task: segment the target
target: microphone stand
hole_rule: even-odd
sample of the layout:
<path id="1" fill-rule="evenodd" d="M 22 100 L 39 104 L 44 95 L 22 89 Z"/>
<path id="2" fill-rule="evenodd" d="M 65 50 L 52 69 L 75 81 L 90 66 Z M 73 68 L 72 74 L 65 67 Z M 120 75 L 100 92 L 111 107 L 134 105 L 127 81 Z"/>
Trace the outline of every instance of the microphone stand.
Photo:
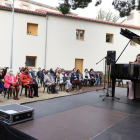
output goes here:
<path id="1" fill-rule="evenodd" d="M 110 88 L 109 85 L 109 77 L 110 67 L 109 65 L 108 76 L 108 86 L 109 87 L 105 88 L 105 76 L 104 78 L 104 85 L 103 89 L 98 89 L 95 91 L 103 90 L 107 90 L 107 91 L 106 95 L 99 95 L 99 97 L 105 96 L 102 100 L 103 102 L 106 98 L 111 97 L 113 97 L 109 95 L 108 91 L 110 91 L 109 88 Z M 107 56 L 102 59 L 97 63 L 96 64 L 96 65 L 102 61 L 103 60 L 108 58 L 109 59 L 115 63 L 117 61 L 115 61 L 109 57 Z M 106 63 L 105 65 L 105 74 L 106 76 Z M 119 98 L 114 97 L 114 98 L 119 99 Z"/>
<path id="2" fill-rule="evenodd" d="M 107 90 L 107 91 L 106 95 L 100 95 L 100 97 L 103 96 L 108 96 L 109 98 L 108 90 L 109 92 L 108 88 L 105 88 L 105 84 L 106 80 L 105 82 L 105 76 L 104 77 L 104 85 L 103 89 L 98 89 L 95 91 L 103 90 Z M 96 64 L 96 65 L 105 59 L 107 59 L 107 56 L 106 56 L 97 63 Z M 106 76 L 106 63 L 105 65 L 105 74 Z M 110 59 L 113 61 L 115 60 L 112 60 L 112 59 L 108 57 Z"/>
<path id="3" fill-rule="evenodd" d="M 104 79 L 104 85 L 103 89 L 98 89 L 95 91 L 103 90 L 107 89 L 105 87 L 105 77 Z M 106 56 L 97 63 L 96 64 L 96 65 L 105 59 L 106 59 Z M 105 76 L 106 74 L 106 64 L 105 66 Z"/>

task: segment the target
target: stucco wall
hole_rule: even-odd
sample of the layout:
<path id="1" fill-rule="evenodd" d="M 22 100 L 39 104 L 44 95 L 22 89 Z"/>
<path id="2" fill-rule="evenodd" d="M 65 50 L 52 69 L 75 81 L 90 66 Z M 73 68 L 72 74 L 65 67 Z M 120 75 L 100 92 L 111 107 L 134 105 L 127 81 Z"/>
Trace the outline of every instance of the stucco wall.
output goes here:
<path id="1" fill-rule="evenodd" d="M 104 67 L 102 62 L 97 65 L 95 64 L 107 55 L 107 50 L 116 50 L 116 59 L 127 44 L 129 40 L 121 35 L 120 36 L 120 31 L 121 27 L 117 26 L 110 25 L 81 20 L 69 18 L 48 15 L 47 42 L 47 50 L 46 69 L 52 68 L 54 69 L 58 66 L 67 70 L 72 70 L 75 66 L 75 59 L 84 59 L 83 64 L 83 69 L 88 68 L 88 69 L 92 68 L 95 70 L 99 70 L 103 71 Z M 14 39 L 13 62 L 13 68 L 14 72 L 17 72 L 19 66 L 25 66 L 25 56 L 37 56 L 37 68 L 39 67 L 44 68 L 45 41 L 46 31 L 46 18 L 41 16 L 37 16 L 26 14 L 19 13 L 15 13 Z M 4 19 L 0 23 L 0 33 L 1 43 L 0 47 L 2 51 L 0 58 L 0 66 L 9 66 L 10 64 L 11 37 L 11 26 L 12 12 L 0 10 L 0 19 Z M 134 61 L 137 54 L 140 53 L 140 46 L 138 45 L 135 47 L 129 45 L 117 63 L 129 63 L 129 61 Z M 39 25 L 38 32 L 38 36 L 27 35 L 27 22 L 31 23 L 35 23 Z M 76 29 L 80 29 L 85 30 L 85 41 L 76 40 Z M 114 34 L 113 43 L 106 43 L 106 33 Z M 139 35 L 140 34 L 140 30 L 128 28 L 130 30 L 135 33 Z"/>
<path id="2" fill-rule="evenodd" d="M 133 19 L 127 20 L 127 17 L 126 20 L 122 23 L 127 24 L 133 25 L 140 26 L 140 11 L 134 10 L 131 12 L 135 15 L 133 15 Z"/>
<path id="3" fill-rule="evenodd" d="M 83 69 L 88 68 L 88 69 L 92 68 L 95 70 L 103 70 L 103 62 L 102 62 L 97 65 L 96 64 L 97 62 L 107 55 L 107 51 L 110 50 L 116 50 L 116 58 L 118 57 L 121 52 L 128 42 L 130 40 L 120 35 L 120 31 L 121 27 L 117 26 L 110 25 L 98 23 L 87 21 L 75 19 L 61 17 L 55 16 L 49 16 L 48 21 L 48 36 L 47 41 L 48 39 L 47 50 L 47 68 L 51 68 L 50 67 L 54 68 L 58 66 L 62 68 L 68 69 L 70 70 L 75 67 L 75 58 L 84 59 L 84 64 Z M 119 60 L 118 63 L 129 63 L 129 61 L 134 61 L 135 58 L 138 53 L 140 53 L 140 46 L 133 47 L 129 45 L 128 47 Z M 76 29 L 80 29 L 85 30 L 85 41 L 76 40 Z M 114 44 L 106 43 L 106 33 L 114 34 L 113 43 Z M 136 34 L 140 34 L 140 30 L 132 29 L 127 28 L 130 30 L 136 33 Z"/>
<path id="4" fill-rule="evenodd" d="M 25 60 L 26 56 L 37 56 L 37 67 L 44 67 L 44 57 L 45 51 L 44 53 L 45 45 L 45 35 L 46 21 L 45 17 L 31 15 L 27 14 L 15 13 L 14 26 L 13 54 L 13 67 L 14 73 L 17 72 L 19 66 L 25 66 Z M 12 16 L 12 12 L 4 11 L 0 10 L 0 19 L 2 19 L 0 23 L 0 35 L 1 41 L 0 49 L 1 47 L 0 62 L 0 66 L 10 66 L 10 58 L 11 44 L 11 40 Z M 31 35 L 27 35 L 27 22 L 31 23 L 35 23 L 38 24 L 38 36 Z"/>

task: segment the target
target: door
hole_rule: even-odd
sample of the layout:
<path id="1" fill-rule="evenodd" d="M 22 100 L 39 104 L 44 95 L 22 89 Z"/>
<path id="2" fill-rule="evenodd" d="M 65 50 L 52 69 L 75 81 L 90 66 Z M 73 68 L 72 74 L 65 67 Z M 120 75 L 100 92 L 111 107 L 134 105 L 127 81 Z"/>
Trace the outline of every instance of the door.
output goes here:
<path id="1" fill-rule="evenodd" d="M 75 59 L 75 65 L 76 71 L 78 68 L 83 75 L 83 59 Z"/>

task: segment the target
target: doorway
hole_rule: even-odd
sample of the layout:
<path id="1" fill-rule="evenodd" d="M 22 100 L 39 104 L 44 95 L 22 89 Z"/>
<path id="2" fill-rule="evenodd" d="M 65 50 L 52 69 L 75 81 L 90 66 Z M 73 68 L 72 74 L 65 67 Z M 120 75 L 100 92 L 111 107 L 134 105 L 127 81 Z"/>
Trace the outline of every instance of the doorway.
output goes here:
<path id="1" fill-rule="evenodd" d="M 75 59 L 75 65 L 76 71 L 78 68 L 83 75 L 83 59 Z"/>

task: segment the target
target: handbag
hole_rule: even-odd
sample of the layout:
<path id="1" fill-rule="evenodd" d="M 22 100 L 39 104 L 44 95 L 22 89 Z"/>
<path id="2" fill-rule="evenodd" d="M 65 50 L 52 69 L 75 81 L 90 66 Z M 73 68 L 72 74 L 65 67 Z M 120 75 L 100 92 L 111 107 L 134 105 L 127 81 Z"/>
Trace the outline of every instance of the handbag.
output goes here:
<path id="1" fill-rule="evenodd" d="M 13 87 L 18 87 L 20 85 L 18 84 L 12 84 Z"/>
<path id="2" fill-rule="evenodd" d="M 66 82 L 68 80 L 67 76 L 66 78 L 64 73 L 63 82 Z"/>

